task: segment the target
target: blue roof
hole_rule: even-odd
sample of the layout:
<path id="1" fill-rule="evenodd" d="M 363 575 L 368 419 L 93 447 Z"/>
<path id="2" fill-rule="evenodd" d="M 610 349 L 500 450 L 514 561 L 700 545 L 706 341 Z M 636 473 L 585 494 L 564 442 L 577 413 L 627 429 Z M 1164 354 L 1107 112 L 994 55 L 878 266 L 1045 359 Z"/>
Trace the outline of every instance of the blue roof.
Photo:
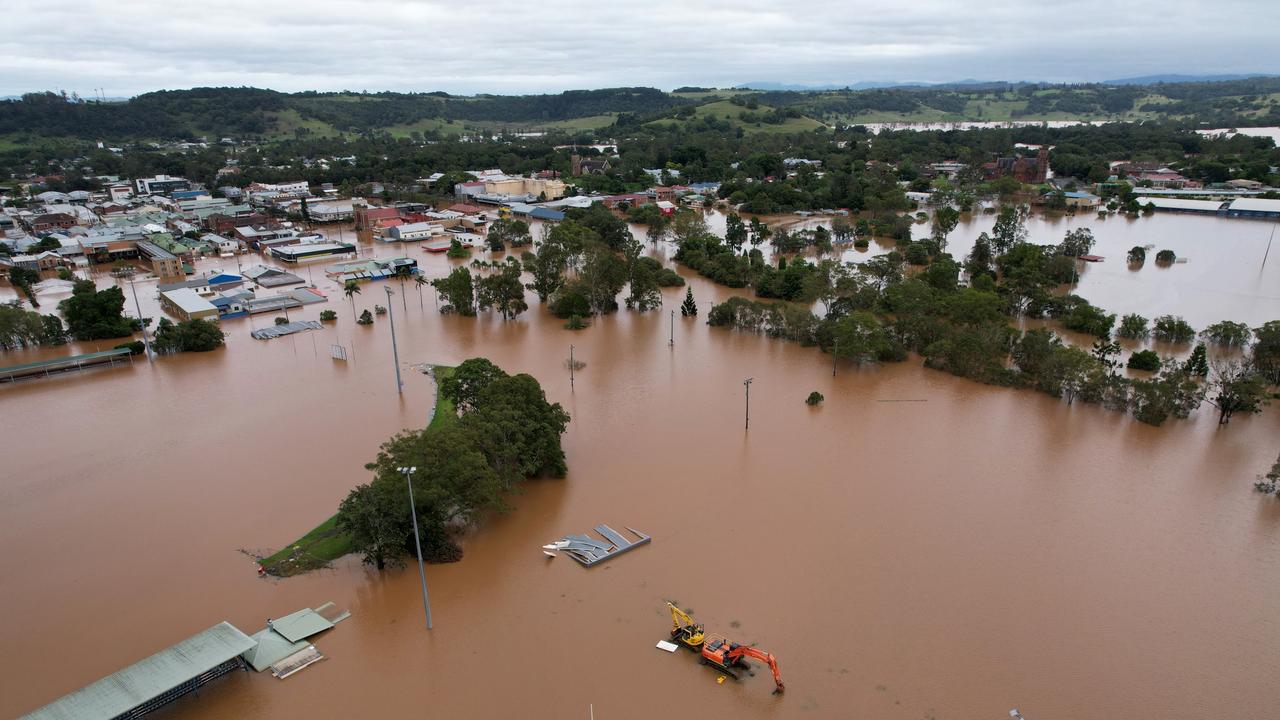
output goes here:
<path id="1" fill-rule="evenodd" d="M 543 220 L 560 221 L 565 218 L 565 213 L 540 207 L 534 209 L 529 213 L 530 217 Z"/>
<path id="2" fill-rule="evenodd" d="M 207 281 L 209 285 L 224 284 L 243 281 L 244 278 L 238 275 L 223 273 L 209 277 Z"/>
<path id="3" fill-rule="evenodd" d="M 1063 193 L 1065 197 L 1070 198 L 1081 199 L 1098 197 L 1088 192 L 1066 192 Z"/>

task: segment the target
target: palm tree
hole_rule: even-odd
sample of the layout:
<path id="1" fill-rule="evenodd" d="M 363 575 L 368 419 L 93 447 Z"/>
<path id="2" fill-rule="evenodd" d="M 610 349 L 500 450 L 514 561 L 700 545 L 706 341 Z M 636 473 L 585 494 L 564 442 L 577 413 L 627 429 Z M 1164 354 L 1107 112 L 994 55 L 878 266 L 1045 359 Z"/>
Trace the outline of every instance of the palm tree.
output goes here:
<path id="1" fill-rule="evenodd" d="M 416 274 L 414 280 L 418 290 L 420 298 L 420 309 L 425 310 L 422 298 L 422 288 L 429 283 L 422 274 Z"/>
<path id="2" fill-rule="evenodd" d="M 356 319 L 356 311 L 354 297 L 362 292 L 358 283 L 354 280 L 347 280 L 344 286 L 343 292 L 352 301 L 353 313 L 353 319 Z"/>

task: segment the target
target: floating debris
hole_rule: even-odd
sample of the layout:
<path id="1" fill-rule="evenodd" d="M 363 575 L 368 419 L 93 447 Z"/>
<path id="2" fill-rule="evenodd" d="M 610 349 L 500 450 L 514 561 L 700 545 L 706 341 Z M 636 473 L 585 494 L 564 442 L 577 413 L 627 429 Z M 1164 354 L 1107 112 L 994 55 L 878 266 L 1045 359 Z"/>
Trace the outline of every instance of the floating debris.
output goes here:
<path id="1" fill-rule="evenodd" d="M 268 326 L 263 328 L 256 329 L 251 331 L 251 336 L 255 339 L 266 340 L 308 330 L 321 329 L 322 325 L 319 321 L 307 320 L 302 321 L 296 321 L 284 324 Z"/>
<path id="2" fill-rule="evenodd" d="M 601 524 L 593 529 L 605 539 L 603 542 L 585 534 L 568 536 L 543 546 L 543 553 L 553 558 L 558 552 L 562 551 L 584 566 L 590 566 L 652 541 L 651 537 L 629 527 L 625 528 L 640 539 L 631 541 L 607 525 Z"/>
<path id="3" fill-rule="evenodd" d="M 657 643 L 656 648 L 664 650 L 670 653 L 673 653 L 680 647 L 674 643 L 668 642 L 670 641 L 661 640 Z"/>

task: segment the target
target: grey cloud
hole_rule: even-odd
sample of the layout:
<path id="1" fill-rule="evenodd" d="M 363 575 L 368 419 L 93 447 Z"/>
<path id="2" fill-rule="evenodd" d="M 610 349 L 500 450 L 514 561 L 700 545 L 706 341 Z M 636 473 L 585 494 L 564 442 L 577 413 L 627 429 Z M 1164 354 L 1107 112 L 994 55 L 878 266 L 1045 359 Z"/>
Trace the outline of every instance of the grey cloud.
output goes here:
<path id="1" fill-rule="evenodd" d="M 758 80 L 809 84 L 888 80 L 940 82 L 958 79 L 1084 81 L 1153 73 L 1280 72 L 1280 57 L 1270 51 L 1280 19 L 1280 4 L 1267 0 L 1221 0 L 1209 8 L 1196 0 L 1039 2 L 1032 0 L 939 0 L 838 2 L 742 0 L 655 0 L 645 3 L 492 0 L 473 4 L 427 0 L 314 0 L 307 2 L 230 0 L 208 5 L 180 1 L 8 0 L 3 11 L 7 32 L 0 37 L 0 95 L 47 89 L 126 95 L 157 89 L 213 85 L 253 85 L 289 91 L 354 89 L 471 92 L 553 92 L 571 88 L 625 85 L 727 85 Z"/>

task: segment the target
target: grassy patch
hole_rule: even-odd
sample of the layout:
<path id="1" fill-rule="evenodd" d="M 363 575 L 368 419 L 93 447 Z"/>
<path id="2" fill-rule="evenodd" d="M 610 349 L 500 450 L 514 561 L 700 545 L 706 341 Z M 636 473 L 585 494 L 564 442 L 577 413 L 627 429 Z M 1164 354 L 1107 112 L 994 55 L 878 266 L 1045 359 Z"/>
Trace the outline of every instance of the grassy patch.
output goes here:
<path id="1" fill-rule="evenodd" d="M 336 528 L 337 515 L 335 514 L 289 546 L 274 554 L 258 560 L 266 572 L 274 576 L 285 577 L 303 573 L 323 566 L 335 559 L 352 552 L 351 541 Z"/>
<path id="2" fill-rule="evenodd" d="M 695 108 L 695 117 L 700 118 L 709 116 L 719 120 L 727 119 L 734 128 L 741 128 L 747 133 L 759 133 L 786 134 L 807 132 L 823 127 L 822 123 L 809 117 L 789 118 L 778 124 L 742 122 L 741 117 L 744 113 L 764 114 L 774 109 L 769 106 L 761 104 L 754 110 L 735 104 L 725 99 L 700 105 Z M 675 119 L 653 121 L 653 125 L 677 125 L 686 124 L 686 121 Z"/>
<path id="3" fill-rule="evenodd" d="M 350 539 L 337 529 L 337 515 L 335 514 L 303 536 L 276 553 L 259 559 L 260 564 L 269 575 L 285 577 L 301 574 L 322 567 L 354 550 Z M 458 422 L 454 403 L 437 392 L 433 421 L 426 427 L 428 432 Z M 453 367 L 436 366 L 435 373 L 437 382 L 453 372 Z"/>

